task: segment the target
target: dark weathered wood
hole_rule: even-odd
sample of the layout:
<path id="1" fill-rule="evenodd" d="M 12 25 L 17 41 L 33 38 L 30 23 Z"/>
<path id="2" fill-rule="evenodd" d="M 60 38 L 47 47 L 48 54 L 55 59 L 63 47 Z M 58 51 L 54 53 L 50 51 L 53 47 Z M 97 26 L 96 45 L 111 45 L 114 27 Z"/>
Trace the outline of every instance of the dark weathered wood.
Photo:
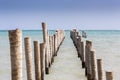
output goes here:
<path id="1" fill-rule="evenodd" d="M 11 63 L 11 80 L 22 80 L 22 37 L 21 30 L 17 29 L 15 30 L 11 30 L 9 31 L 9 35 L 10 49 Z"/>
<path id="2" fill-rule="evenodd" d="M 40 56 L 40 48 L 39 41 L 34 41 L 34 56 L 35 68 L 35 79 L 37 80 L 41 80 L 41 66 L 40 59 L 41 61 Z"/>
<path id="3" fill-rule="evenodd" d="M 33 70 L 32 57 L 32 52 L 31 39 L 29 37 L 25 37 L 27 38 L 24 38 L 24 42 L 25 50 L 26 64 L 27 76 L 27 80 L 34 80 L 33 75 Z"/>
<path id="4" fill-rule="evenodd" d="M 97 64 L 98 76 L 98 80 L 103 80 L 103 68 L 102 63 L 102 59 L 97 59 Z"/>
<path id="5" fill-rule="evenodd" d="M 106 80 L 113 80 L 113 73 L 111 72 L 106 72 Z"/>

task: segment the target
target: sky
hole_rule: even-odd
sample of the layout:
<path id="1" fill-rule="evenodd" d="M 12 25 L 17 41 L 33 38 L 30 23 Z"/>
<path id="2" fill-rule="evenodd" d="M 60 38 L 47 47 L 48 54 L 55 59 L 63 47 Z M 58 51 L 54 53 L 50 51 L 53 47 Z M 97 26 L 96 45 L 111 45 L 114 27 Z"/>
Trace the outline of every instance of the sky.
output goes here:
<path id="1" fill-rule="evenodd" d="M 48 29 L 71 29 L 75 28 L 83 30 L 117 30 L 119 29 L 120 31 L 120 0 L 0 0 L 0 30 L 6 30 L 19 28 L 22 29 L 41 29 L 41 22 L 46 22 Z"/>

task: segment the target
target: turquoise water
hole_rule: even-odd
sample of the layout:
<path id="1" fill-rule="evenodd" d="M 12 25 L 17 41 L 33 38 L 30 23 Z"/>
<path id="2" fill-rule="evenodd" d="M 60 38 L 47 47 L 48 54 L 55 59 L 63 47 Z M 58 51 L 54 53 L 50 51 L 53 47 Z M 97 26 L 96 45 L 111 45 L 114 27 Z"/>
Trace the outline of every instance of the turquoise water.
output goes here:
<path id="1" fill-rule="evenodd" d="M 120 64 L 119 65 L 120 61 L 120 31 L 118 30 L 86 30 L 87 36 L 88 38 L 86 39 L 93 41 L 93 47 L 95 50 L 97 58 L 101 58 L 103 61 L 104 70 L 107 71 L 112 71 L 114 75 L 114 79 L 116 80 L 120 80 L 120 75 L 119 77 L 120 71 L 120 66 L 119 68 Z M 0 31 L 0 79 L 3 80 L 11 80 L 10 77 L 11 76 L 10 73 L 10 58 L 9 47 L 8 32 L 6 31 Z M 42 31 L 40 30 L 33 30 L 29 31 L 25 30 L 27 31 L 23 31 L 23 37 L 27 37 L 29 36 L 32 40 L 32 41 L 36 40 L 40 40 L 38 41 L 43 42 Z M 26 80 L 25 63 L 24 52 L 23 53 L 23 76 L 24 80 Z M 66 31 L 66 40 L 69 40 L 69 31 Z M 66 42 L 66 48 L 68 49 L 69 50 L 68 46 L 72 45 L 68 43 L 68 45 Z M 48 32 L 52 35 L 54 32 L 55 31 L 50 31 Z M 85 40 L 84 38 L 83 40 Z M 24 51 L 24 47 L 23 50 Z"/>

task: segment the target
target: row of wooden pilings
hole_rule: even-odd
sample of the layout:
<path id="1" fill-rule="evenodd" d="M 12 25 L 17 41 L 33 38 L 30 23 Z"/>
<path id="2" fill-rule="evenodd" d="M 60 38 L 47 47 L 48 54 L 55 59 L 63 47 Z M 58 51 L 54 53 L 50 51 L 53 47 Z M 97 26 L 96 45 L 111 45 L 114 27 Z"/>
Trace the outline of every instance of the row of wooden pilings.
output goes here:
<path id="1" fill-rule="evenodd" d="M 57 30 L 53 36 L 50 36 L 48 33 L 48 31 L 45 23 L 42 23 L 43 35 L 43 41 L 44 39 L 43 43 L 38 42 L 40 41 L 35 41 L 33 42 L 34 50 L 34 58 L 32 55 L 32 51 L 31 38 L 29 37 L 25 37 L 24 40 L 25 55 L 26 61 L 26 66 L 27 80 L 44 80 L 44 75 L 46 74 L 44 73 L 49 74 L 49 69 L 54 61 L 54 57 L 57 56 L 57 51 L 58 53 L 59 48 L 65 37 L 65 32 L 62 30 Z M 18 29 L 14 30 L 10 30 L 8 31 L 9 33 L 10 50 L 11 62 L 11 80 L 22 80 L 22 58 L 23 54 L 22 47 L 22 31 Z M 34 59 L 34 63 L 31 62 L 33 62 L 33 57 Z M 33 76 L 35 73 L 35 77 Z M 33 65 L 34 64 L 34 67 Z M 34 70 L 36 71 L 33 71 Z"/>
<path id="2" fill-rule="evenodd" d="M 104 76 L 103 73 L 104 75 L 103 64 L 102 59 L 96 59 L 96 55 L 94 50 L 93 49 L 92 45 L 92 41 L 86 40 L 86 44 L 85 45 L 83 40 L 82 42 L 82 38 L 79 32 L 75 29 L 74 29 L 70 31 L 70 36 L 73 41 L 74 44 L 77 50 L 78 56 L 81 60 L 82 62 L 82 68 L 85 68 L 85 75 L 87 78 L 87 80 L 105 80 Z M 113 73 L 111 72 L 106 71 L 106 80 L 113 80 Z"/>

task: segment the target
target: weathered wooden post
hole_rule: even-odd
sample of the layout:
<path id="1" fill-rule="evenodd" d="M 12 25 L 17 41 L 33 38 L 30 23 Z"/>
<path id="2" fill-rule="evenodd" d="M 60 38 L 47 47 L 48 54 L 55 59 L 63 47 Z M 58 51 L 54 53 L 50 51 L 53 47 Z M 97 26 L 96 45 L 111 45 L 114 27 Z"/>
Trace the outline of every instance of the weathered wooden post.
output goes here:
<path id="1" fill-rule="evenodd" d="M 94 51 L 90 51 L 91 59 L 91 69 L 92 75 L 91 73 L 92 79 L 93 80 L 97 80 L 97 74 L 96 76 L 97 72 L 97 67 L 96 60 L 96 56 Z"/>
<path id="2" fill-rule="evenodd" d="M 54 53 L 55 51 L 54 56 L 57 56 L 57 33 L 55 33 L 54 36 Z"/>
<path id="3" fill-rule="evenodd" d="M 84 46 L 84 42 L 82 40 L 81 45 L 81 50 L 82 62 L 82 68 L 85 68 L 85 59 Z"/>
<path id="4" fill-rule="evenodd" d="M 76 34 L 77 30 L 75 29 L 73 29 L 73 31 L 72 36 L 74 37 L 72 37 L 74 45 L 75 45 Z"/>
<path id="5" fill-rule="evenodd" d="M 52 61 L 52 36 L 49 36 L 49 49 L 50 47 L 49 52 L 50 55 L 49 58 L 50 56 L 49 61 L 49 67 L 51 67 Z"/>
<path id="6" fill-rule="evenodd" d="M 9 30 L 9 35 L 10 49 L 11 63 L 11 80 L 22 80 L 22 34 L 21 30 L 17 29 L 15 30 Z"/>
<path id="7" fill-rule="evenodd" d="M 35 79 L 37 80 L 41 80 L 41 66 L 40 63 L 41 65 L 40 60 L 40 50 L 39 41 L 34 41 L 34 56 L 35 68 Z"/>
<path id="8" fill-rule="evenodd" d="M 92 48 L 92 42 L 87 40 L 86 43 L 85 51 L 86 49 L 85 53 L 86 57 L 85 56 L 86 61 L 85 59 L 86 63 L 86 73 L 88 80 L 91 80 L 92 76 L 91 78 L 91 63 L 90 65 L 91 61 L 91 57 L 90 52 Z"/>
<path id="9" fill-rule="evenodd" d="M 106 72 L 106 80 L 113 80 L 113 73 L 111 72 Z"/>
<path id="10" fill-rule="evenodd" d="M 58 30 L 56 30 L 56 57 L 57 55 L 59 42 L 58 35 Z"/>
<path id="11" fill-rule="evenodd" d="M 55 52 L 54 47 L 54 34 L 52 37 L 52 64 L 54 61 L 54 55 L 55 53 L 54 50 Z"/>
<path id="12" fill-rule="evenodd" d="M 47 48 L 48 44 L 48 34 L 46 25 L 43 21 L 42 23 L 43 34 L 43 38 L 45 45 L 45 63 L 46 69 L 45 67 L 46 74 L 49 74 L 49 60 L 48 47 Z"/>
<path id="13" fill-rule="evenodd" d="M 81 54 L 81 36 L 78 36 L 77 38 L 77 42 L 76 46 L 78 53 L 78 58 L 79 56 L 81 60 L 82 57 Z"/>
<path id="14" fill-rule="evenodd" d="M 97 64 L 98 76 L 98 80 L 103 80 L 103 68 L 102 63 L 102 59 L 97 59 Z"/>
<path id="15" fill-rule="evenodd" d="M 46 43 L 47 50 L 47 54 L 48 58 L 47 56 L 48 60 L 48 68 L 45 69 L 47 70 L 46 74 L 49 74 L 48 70 L 51 65 L 51 58 L 50 51 L 50 47 L 49 36 L 47 32 L 47 45 Z"/>
<path id="16" fill-rule="evenodd" d="M 33 72 L 32 59 L 32 53 L 31 40 L 29 37 L 25 37 L 27 38 L 24 38 L 24 42 L 25 50 L 26 64 L 27 74 L 27 80 L 34 80 L 33 77 Z"/>
<path id="17" fill-rule="evenodd" d="M 88 66 L 88 48 L 87 50 L 88 41 L 86 41 L 85 50 L 85 74 L 87 77 L 88 72 L 88 68 L 87 70 Z"/>
<path id="18" fill-rule="evenodd" d="M 40 53 L 41 65 L 41 80 L 44 80 L 45 68 L 45 43 L 41 43 L 40 46 Z"/>

